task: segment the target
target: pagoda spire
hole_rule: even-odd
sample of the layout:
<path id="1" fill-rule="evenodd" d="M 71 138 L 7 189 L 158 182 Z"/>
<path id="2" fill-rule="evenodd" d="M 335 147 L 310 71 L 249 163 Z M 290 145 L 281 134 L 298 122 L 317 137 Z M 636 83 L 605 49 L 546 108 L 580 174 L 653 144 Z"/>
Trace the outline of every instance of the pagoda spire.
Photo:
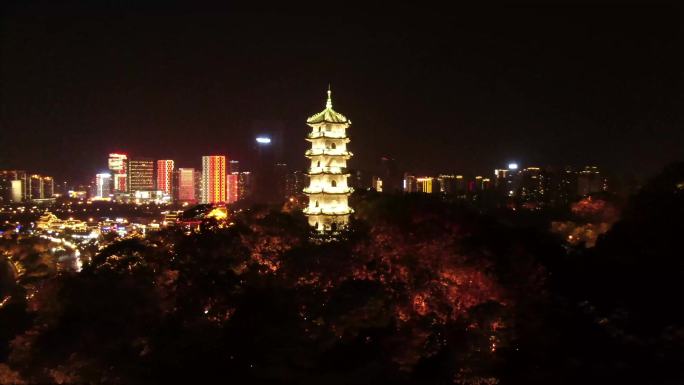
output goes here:
<path id="1" fill-rule="evenodd" d="M 326 108 L 328 109 L 332 108 L 331 91 L 331 87 L 329 83 L 327 93 L 327 97 Z"/>

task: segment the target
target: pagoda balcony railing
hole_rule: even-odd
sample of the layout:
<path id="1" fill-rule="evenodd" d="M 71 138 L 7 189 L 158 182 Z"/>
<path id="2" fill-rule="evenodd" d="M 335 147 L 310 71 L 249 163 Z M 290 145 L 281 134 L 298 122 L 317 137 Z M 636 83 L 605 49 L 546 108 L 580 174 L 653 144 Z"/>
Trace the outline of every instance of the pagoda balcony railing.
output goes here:
<path id="1" fill-rule="evenodd" d="M 350 214 L 354 212 L 354 210 L 348 207 L 344 208 L 323 208 L 307 207 L 302 211 L 308 215 L 346 215 Z"/>
<path id="2" fill-rule="evenodd" d="M 312 132 L 307 135 L 308 140 L 309 139 L 324 138 L 337 139 L 346 139 L 349 137 L 344 133 L 336 133 L 321 131 L 319 132 Z"/>
<path id="3" fill-rule="evenodd" d="M 354 155 L 352 153 L 348 151 L 344 151 L 336 149 L 310 149 L 305 152 L 305 156 L 317 156 L 321 155 L 338 156 L 343 156 L 350 157 Z"/>
<path id="4" fill-rule="evenodd" d="M 308 187 L 303 189 L 304 194 L 347 194 L 352 193 L 353 189 L 349 187 Z"/>
<path id="5" fill-rule="evenodd" d="M 349 173 L 347 167 L 331 166 L 324 167 L 311 167 L 308 172 L 307 175 L 327 174 L 331 174 L 348 175 Z"/>

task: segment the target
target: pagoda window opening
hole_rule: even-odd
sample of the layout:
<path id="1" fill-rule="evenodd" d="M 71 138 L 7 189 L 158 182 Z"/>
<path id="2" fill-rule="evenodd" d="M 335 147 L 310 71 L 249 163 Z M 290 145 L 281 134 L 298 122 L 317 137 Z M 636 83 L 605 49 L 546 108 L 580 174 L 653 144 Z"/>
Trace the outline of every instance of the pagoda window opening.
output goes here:
<path id="1" fill-rule="evenodd" d="M 321 167 L 321 162 L 319 161 L 321 160 L 317 161 L 317 167 Z"/>
<path id="2" fill-rule="evenodd" d="M 330 146 L 331 149 L 336 149 L 336 147 L 335 143 L 331 143 Z"/>
<path id="3" fill-rule="evenodd" d="M 319 206 L 319 202 L 317 201 L 315 201 L 315 207 L 318 208 Z"/>
<path id="4" fill-rule="evenodd" d="M 331 187 L 337 187 L 337 184 L 335 180 L 332 180 L 331 183 Z"/>

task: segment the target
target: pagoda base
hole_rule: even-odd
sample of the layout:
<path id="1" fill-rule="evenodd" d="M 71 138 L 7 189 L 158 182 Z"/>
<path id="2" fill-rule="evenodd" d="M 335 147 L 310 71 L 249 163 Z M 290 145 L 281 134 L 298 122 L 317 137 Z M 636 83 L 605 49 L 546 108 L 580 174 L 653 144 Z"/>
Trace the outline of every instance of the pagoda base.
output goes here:
<path id="1" fill-rule="evenodd" d="M 312 227 L 317 231 L 320 232 L 338 231 L 347 226 L 349 221 L 349 214 L 339 215 L 331 215 L 320 214 L 316 215 L 307 215 L 309 224 Z"/>

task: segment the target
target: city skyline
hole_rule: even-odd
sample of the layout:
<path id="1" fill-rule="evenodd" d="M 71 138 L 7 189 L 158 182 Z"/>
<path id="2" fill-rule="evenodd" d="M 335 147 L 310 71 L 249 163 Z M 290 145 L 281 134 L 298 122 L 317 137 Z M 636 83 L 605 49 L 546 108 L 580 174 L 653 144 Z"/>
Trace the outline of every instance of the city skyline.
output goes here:
<path id="1" fill-rule="evenodd" d="M 610 171 L 648 176 L 682 155 L 681 115 L 675 108 L 681 100 L 676 52 L 680 42 L 675 14 L 670 7 L 618 8 L 563 8 L 564 18 L 553 8 L 536 7 L 466 8 L 455 14 L 429 12 L 414 20 L 409 8 L 338 9 L 330 21 L 343 23 L 344 28 L 322 29 L 311 35 L 308 22 L 318 15 L 313 11 L 258 15 L 248 10 L 218 7 L 188 13 L 172 5 L 159 15 L 144 6 L 138 9 L 124 5 L 106 7 L 75 1 L 72 12 L 53 19 L 51 6 L 36 10 L 30 3 L 8 7 L 1 20 L 3 26 L 1 80 L 2 142 L 13 144 L 0 154 L 0 169 L 30 169 L 62 179 L 82 180 L 104 170 L 99 154 L 119 151 L 157 159 L 175 159 L 179 165 L 198 168 L 202 154 L 221 153 L 249 164 L 253 143 L 253 121 L 280 121 L 285 139 L 283 161 L 300 170 L 307 168 L 300 155 L 307 145 L 301 138 L 308 128 L 302 123 L 323 88 L 331 83 L 342 110 L 357 118 L 351 132 L 362 152 L 349 167 L 371 169 L 383 155 L 395 158 L 405 169 L 432 174 L 461 169 L 481 173 L 514 160 L 522 164 L 596 165 Z M 336 46 L 344 59 L 325 51 Z M 609 26 L 602 23 L 606 18 L 615 21 Z"/>

